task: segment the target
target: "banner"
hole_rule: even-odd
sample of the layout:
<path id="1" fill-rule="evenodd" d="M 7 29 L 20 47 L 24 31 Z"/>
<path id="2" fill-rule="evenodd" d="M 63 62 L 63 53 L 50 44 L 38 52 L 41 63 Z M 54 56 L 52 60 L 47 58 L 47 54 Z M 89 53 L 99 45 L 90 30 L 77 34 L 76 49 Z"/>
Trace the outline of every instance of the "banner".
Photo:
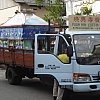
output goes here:
<path id="1" fill-rule="evenodd" d="M 46 33 L 48 30 L 48 26 L 46 25 L 21 25 L 23 26 L 19 26 L 11 27 L 12 26 L 8 27 L 0 27 L 0 38 L 3 39 L 33 39 L 36 33 L 37 34 L 46 34 Z M 50 28 L 50 31 L 53 32 L 56 30 L 54 28 Z"/>
<path id="2" fill-rule="evenodd" d="M 69 30 L 92 30 L 90 31 L 95 30 L 97 31 L 100 30 L 100 16 L 86 16 L 74 15 L 70 15 L 68 19 L 69 21 Z"/>

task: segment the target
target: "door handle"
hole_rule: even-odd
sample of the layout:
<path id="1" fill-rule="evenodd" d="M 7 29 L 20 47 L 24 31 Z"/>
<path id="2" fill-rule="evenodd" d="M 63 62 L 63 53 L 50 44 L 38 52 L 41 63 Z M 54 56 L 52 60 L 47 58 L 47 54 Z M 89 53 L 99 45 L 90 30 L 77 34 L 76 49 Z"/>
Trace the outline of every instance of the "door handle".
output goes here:
<path id="1" fill-rule="evenodd" d="M 40 68 L 43 68 L 44 66 L 44 64 L 38 64 L 39 69 Z"/>

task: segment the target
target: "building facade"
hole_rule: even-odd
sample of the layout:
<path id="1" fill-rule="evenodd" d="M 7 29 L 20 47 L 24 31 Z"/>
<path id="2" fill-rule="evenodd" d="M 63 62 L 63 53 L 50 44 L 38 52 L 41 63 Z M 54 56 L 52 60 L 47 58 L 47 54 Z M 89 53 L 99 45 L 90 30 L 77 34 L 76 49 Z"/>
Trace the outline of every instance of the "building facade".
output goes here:
<path id="1" fill-rule="evenodd" d="M 24 13 L 26 15 L 27 14 L 28 15 L 33 14 L 33 13 L 42 18 L 43 18 L 46 13 L 47 13 L 46 9 L 42 6 L 40 7 L 36 5 L 35 0 L 0 0 L 0 17 L 1 21 L 0 19 L 0 24 L 4 23 L 8 20 L 10 20 L 8 19 L 14 16 L 16 11 L 18 11 Z M 45 3 L 48 4 L 48 3 L 49 2 Z"/>
<path id="2" fill-rule="evenodd" d="M 0 24 L 1 24 L 7 21 L 7 20 L 15 15 L 16 10 L 20 11 L 20 5 L 14 1 L 12 0 L 0 0 Z"/>

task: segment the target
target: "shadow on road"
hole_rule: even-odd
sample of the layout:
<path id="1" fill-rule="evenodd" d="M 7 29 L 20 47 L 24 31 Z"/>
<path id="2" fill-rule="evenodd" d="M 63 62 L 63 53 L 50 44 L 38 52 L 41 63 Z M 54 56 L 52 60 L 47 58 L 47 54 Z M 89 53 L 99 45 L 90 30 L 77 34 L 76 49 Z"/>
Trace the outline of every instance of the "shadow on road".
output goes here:
<path id="1" fill-rule="evenodd" d="M 30 88 L 31 89 L 35 89 L 37 91 L 46 92 L 50 92 L 48 93 L 52 94 L 52 87 L 42 83 L 39 79 L 35 78 L 37 79 L 23 79 L 22 84 L 21 82 L 21 87 Z"/>
<path id="2" fill-rule="evenodd" d="M 24 79 L 22 82 L 21 86 L 30 88 L 31 89 L 35 89 L 37 91 L 46 92 L 50 93 L 51 97 L 52 95 L 52 87 L 51 87 L 40 82 L 40 80 L 34 79 Z M 69 99 L 67 96 L 63 96 L 65 97 L 62 99 L 67 100 L 75 100 L 73 99 L 80 100 L 88 100 L 86 99 L 91 100 L 100 100 L 100 92 L 96 93 L 97 92 L 94 92 L 90 93 L 73 93 L 69 94 L 71 95 Z M 64 95 L 66 95 L 67 92 L 66 91 Z"/>
<path id="3" fill-rule="evenodd" d="M 69 99 L 68 99 L 66 95 L 67 91 L 66 93 L 65 91 L 63 100 L 75 100 L 73 99 L 78 100 L 100 100 L 100 92 L 99 92 L 95 93 L 97 92 L 87 93 L 70 93 L 69 96 L 70 94 Z"/>

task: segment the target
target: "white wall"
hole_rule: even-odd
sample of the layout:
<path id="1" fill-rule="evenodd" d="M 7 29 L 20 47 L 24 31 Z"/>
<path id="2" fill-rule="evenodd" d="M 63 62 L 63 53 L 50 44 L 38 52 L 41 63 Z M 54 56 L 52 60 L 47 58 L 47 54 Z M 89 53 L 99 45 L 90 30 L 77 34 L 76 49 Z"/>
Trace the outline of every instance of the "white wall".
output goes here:
<path id="1" fill-rule="evenodd" d="M 15 0 L 0 0 L 0 9 L 2 9 L 13 6 L 18 5 L 18 4 L 13 1 Z"/>
<path id="2" fill-rule="evenodd" d="M 1 24 L 7 21 L 7 20 L 15 15 L 15 11 L 18 10 L 20 11 L 20 5 L 16 3 L 12 0 L 0 0 L 0 24 Z"/>
<path id="3" fill-rule="evenodd" d="M 92 7 L 93 11 L 93 13 L 99 13 L 100 15 L 100 1 L 96 1 L 93 5 Z"/>

